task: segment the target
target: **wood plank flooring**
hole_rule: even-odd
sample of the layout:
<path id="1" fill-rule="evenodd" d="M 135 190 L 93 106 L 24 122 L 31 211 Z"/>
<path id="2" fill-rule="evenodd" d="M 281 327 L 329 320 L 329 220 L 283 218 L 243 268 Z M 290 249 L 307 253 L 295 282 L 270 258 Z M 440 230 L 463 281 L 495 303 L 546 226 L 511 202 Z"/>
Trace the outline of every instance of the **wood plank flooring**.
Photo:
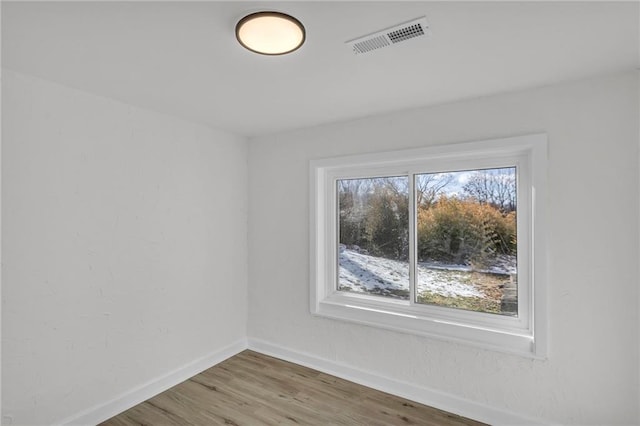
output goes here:
<path id="1" fill-rule="evenodd" d="M 170 389 L 104 422 L 101 426 L 160 425 L 242 425 L 365 425 L 369 426 L 414 425 L 450 426 L 459 425 L 482 425 L 477 422 L 353 383 L 321 372 L 251 351 L 246 350 Z"/>

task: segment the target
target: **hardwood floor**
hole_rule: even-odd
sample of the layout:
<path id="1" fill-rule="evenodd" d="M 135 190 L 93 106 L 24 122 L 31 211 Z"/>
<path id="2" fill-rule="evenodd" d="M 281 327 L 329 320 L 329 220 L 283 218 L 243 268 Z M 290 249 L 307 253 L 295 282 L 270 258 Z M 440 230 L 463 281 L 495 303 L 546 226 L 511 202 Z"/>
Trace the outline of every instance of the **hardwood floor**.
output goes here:
<path id="1" fill-rule="evenodd" d="M 318 371 L 247 350 L 136 406 L 103 423 L 102 426 L 155 425 L 363 425 L 371 426 L 404 425 L 431 425 L 435 426 L 472 425 L 482 425 L 477 422 L 353 383 Z"/>

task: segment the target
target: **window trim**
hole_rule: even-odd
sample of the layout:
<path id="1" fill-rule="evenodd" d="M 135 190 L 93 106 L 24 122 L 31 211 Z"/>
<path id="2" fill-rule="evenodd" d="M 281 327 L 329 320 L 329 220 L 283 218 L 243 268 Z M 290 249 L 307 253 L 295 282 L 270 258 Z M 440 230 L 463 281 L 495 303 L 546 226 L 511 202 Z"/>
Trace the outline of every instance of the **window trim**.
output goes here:
<path id="1" fill-rule="evenodd" d="M 535 358 L 545 358 L 547 353 L 545 220 L 547 138 L 546 133 L 497 139 L 432 146 L 423 148 L 319 159 L 310 161 L 310 242 L 310 308 L 312 315 L 348 321 L 391 330 L 443 339 Z M 518 170 L 518 318 L 429 305 L 416 304 L 373 296 L 337 291 L 335 286 L 337 274 L 337 207 L 335 182 L 339 179 L 387 176 L 398 174 L 414 174 L 513 166 Z M 415 223 L 410 223 L 411 250 L 415 250 Z M 414 196 L 411 192 L 409 208 L 413 210 Z M 527 284 L 521 285 L 521 277 L 526 277 Z"/>

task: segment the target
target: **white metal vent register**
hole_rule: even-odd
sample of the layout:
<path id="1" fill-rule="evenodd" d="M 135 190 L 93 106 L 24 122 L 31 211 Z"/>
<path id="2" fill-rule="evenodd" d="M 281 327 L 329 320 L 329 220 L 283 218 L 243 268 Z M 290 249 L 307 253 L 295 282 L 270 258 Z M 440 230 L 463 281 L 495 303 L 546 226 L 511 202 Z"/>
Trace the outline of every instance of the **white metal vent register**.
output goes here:
<path id="1" fill-rule="evenodd" d="M 355 54 L 360 54 L 370 52 L 381 48 L 388 47 L 407 40 L 428 35 L 428 24 L 425 16 L 407 22 L 364 36 L 346 42 L 347 45 L 350 46 Z"/>

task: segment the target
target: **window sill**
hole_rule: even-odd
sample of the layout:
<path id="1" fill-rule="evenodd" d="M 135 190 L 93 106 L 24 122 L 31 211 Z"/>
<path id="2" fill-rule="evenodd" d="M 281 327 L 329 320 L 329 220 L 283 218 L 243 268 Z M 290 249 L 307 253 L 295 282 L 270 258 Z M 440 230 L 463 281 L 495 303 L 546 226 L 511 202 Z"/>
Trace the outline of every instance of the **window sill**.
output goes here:
<path id="1" fill-rule="evenodd" d="M 443 316 L 437 317 L 424 315 L 424 307 L 411 307 L 399 301 L 391 301 L 377 302 L 370 297 L 355 296 L 335 294 L 318 304 L 317 309 L 312 314 L 316 316 L 345 321 L 404 333 L 429 337 L 456 343 L 462 343 L 485 349 L 489 349 L 536 359 L 545 359 L 544 354 L 538 353 L 531 333 L 518 330 L 509 331 L 493 328 L 489 325 L 483 326 L 466 324 Z"/>

